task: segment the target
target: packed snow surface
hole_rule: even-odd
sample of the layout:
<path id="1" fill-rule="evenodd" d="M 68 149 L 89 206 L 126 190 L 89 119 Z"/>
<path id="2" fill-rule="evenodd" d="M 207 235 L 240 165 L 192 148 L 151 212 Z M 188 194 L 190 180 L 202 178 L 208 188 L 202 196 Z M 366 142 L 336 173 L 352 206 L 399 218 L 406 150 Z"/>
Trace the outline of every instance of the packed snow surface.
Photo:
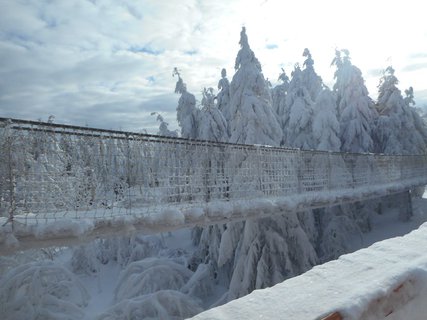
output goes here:
<path id="1" fill-rule="evenodd" d="M 255 291 L 248 295 L 224 305 L 199 314 L 193 319 L 251 319 L 255 318 L 276 319 L 279 314 L 281 319 L 320 319 L 334 312 L 338 312 L 346 319 L 421 319 L 426 319 L 427 309 L 425 302 L 427 294 L 427 257 L 425 249 L 427 245 L 427 223 L 423 223 L 420 228 L 404 236 L 381 241 L 367 248 L 342 256 L 337 260 L 318 266 L 300 276 L 290 279 L 271 288 Z"/>

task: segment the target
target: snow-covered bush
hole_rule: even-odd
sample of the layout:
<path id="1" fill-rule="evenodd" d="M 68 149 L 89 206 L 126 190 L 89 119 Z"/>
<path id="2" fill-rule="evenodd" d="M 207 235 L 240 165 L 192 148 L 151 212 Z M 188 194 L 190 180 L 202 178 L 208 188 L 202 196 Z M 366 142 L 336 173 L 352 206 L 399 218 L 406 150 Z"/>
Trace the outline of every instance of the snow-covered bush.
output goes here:
<path id="1" fill-rule="evenodd" d="M 181 265 L 169 259 L 148 258 L 143 260 L 134 262 L 130 264 L 121 272 L 117 287 L 115 291 L 115 301 L 120 301 L 124 299 L 132 298 L 156 292 L 160 290 L 180 290 L 190 278 L 192 276 L 193 272 Z"/>
<path id="2" fill-rule="evenodd" d="M 134 261 L 138 261 L 150 257 L 157 256 L 161 250 L 165 250 L 165 246 L 162 237 L 153 235 L 148 236 L 136 234 L 132 236 L 121 236 L 104 239 L 99 239 L 87 244 L 74 248 L 71 259 L 71 269 L 76 273 L 90 274 L 98 272 L 101 264 L 106 264 L 110 262 L 117 262 L 120 266 L 125 266 Z"/>
<path id="3" fill-rule="evenodd" d="M 163 290 L 158 292 L 131 299 L 127 299 L 115 305 L 97 318 L 97 320 L 120 320 L 124 319 L 133 320 L 154 319 L 165 320 L 178 320 L 191 317 L 203 311 L 198 302 L 189 296 L 174 290 Z"/>
<path id="4" fill-rule="evenodd" d="M 99 258 L 99 247 L 97 242 L 91 242 L 91 243 L 84 245 L 78 247 L 73 250 L 71 261 L 71 267 L 74 273 L 81 274 L 79 273 L 90 274 L 99 272 L 101 262 Z"/>
<path id="5" fill-rule="evenodd" d="M 22 265 L 11 270 L 0 279 L 0 308 L 2 319 L 8 320 L 33 319 L 79 319 L 83 317 L 84 313 L 82 308 L 86 306 L 89 296 L 86 290 L 77 278 L 68 270 L 52 262 L 37 262 Z"/>
<path id="6" fill-rule="evenodd" d="M 322 231 L 321 252 L 322 261 L 324 262 L 336 259 L 341 255 L 351 251 L 353 242 L 362 240 L 360 230 L 357 225 L 350 217 L 342 213 L 342 208 L 338 207 L 334 210 L 329 209 L 323 212 L 324 218 L 329 220 L 325 222 L 325 226 Z"/>
<path id="7" fill-rule="evenodd" d="M 212 264 L 205 264 L 201 263 L 198 266 L 196 271 L 185 285 L 181 288 L 181 292 L 188 294 L 196 298 L 200 299 L 205 300 L 210 297 L 213 293 L 215 289 L 216 282 L 215 281 L 215 272 Z"/>

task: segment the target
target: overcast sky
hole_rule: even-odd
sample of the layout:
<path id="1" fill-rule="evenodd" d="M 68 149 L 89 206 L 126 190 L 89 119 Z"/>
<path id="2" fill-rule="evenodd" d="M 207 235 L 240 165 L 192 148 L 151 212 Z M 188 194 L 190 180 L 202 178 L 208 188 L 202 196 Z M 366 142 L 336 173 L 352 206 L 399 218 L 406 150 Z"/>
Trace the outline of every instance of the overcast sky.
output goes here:
<path id="1" fill-rule="evenodd" d="M 417 0 L 396 1 L 392 0 L 306 0 L 226 0 L 0 0 L 0 117 L 9 117 L 46 120 L 51 115 L 55 115 L 55 122 L 115 129 L 156 132 L 158 125 L 152 111 L 160 112 L 170 124 L 171 129 L 176 129 L 176 107 L 179 96 L 173 93 L 176 79 L 172 77 L 173 67 L 178 67 L 189 90 L 200 100 L 200 93 L 203 87 L 216 87 L 223 67 L 227 69 L 230 82 L 234 73 L 234 61 L 239 48 L 238 44 L 241 27 L 246 25 L 250 46 L 262 64 L 264 76 L 275 84 L 282 66 L 290 76 L 294 64 L 303 62 L 302 52 L 305 47 L 309 48 L 315 62 L 315 68 L 326 84 L 332 85 L 334 68 L 330 66 L 336 47 L 349 49 L 353 64 L 361 69 L 371 96 L 376 98 L 376 89 L 382 69 L 391 64 L 395 69 L 401 91 L 410 86 L 414 86 L 416 103 L 420 106 L 427 104 L 427 26 L 423 1 Z"/>

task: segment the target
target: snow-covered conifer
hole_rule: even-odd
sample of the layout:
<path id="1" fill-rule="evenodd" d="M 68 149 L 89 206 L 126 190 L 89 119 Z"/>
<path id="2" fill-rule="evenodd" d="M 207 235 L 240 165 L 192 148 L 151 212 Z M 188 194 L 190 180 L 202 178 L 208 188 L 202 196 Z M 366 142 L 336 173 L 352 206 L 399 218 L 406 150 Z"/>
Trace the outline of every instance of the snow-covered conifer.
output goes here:
<path id="1" fill-rule="evenodd" d="M 335 95 L 333 93 L 329 88 L 325 87 L 317 97 L 314 108 L 313 123 L 314 148 L 318 150 L 338 151 L 340 150 L 341 142 L 339 138 L 340 126 L 337 117 L 337 112 Z"/>
<path id="2" fill-rule="evenodd" d="M 152 112 L 151 115 L 157 115 L 157 119 L 160 123 L 159 128 L 159 130 L 157 134 L 161 136 L 172 137 L 177 137 L 178 135 L 177 130 L 173 131 L 170 131 L 168 128 L 169 123 L 165 122 L 163 116 L 156 112 Z"/>
<path id="3" fill-rule="evenodd" d="M 203 97 L 201 102 L 202 104 L 202 109 L 199 113 L 198 122 L 198 133 L 197 138 L 204 140 L 215 141 L 228 142 L 227 124 L 226 120 L 221 112 L 217 107 L 214 100 L 213 88 L 204 89 L 202 93 Z"/>
<path id="4" fill-rule="evenodd" d="M 306 47 L 302 55 L 307 58 L 306 59 L 303 64 L 304 68 L 302 72 L 302 80 L 310 95 L 312 101 L 315 101 L 320 92 L 321 92 L 323 83 L 321 77 L 317 75 L 314 69 L 314 61 L 310 52 Z"/>
<path id="5" fill-rule="evenodd" d="M 283 82 L 276 86 L 271 90 L 272 100 L 273 111 L 275 112 L 279 122 L 283 130 L 283 123 L 288 121 L 289 114 L 288 109 L 286 103 L 286 97 L 289 85 L 289 79 L 284 69 L 282 67 L 282 71 L 277 79 Z"/>
<path id="6" fill-rule="evenodd" d="M 177 117 L 178 123 L 181 128 L 181 136 L 185 138 L 190 138 L 195 139 L 197 136 L 197 116 L 198 110 L 196 107 L 196 101 L 195 96 L 187 91 L 186 85 L 183 81 L 181 77 L 180 73 L 176 67 L 173 71 L 173 76 L 178 75 L 178 80 L 176 84 L 175 93 L 182 94 L 178 102 L 177 113 Z"/>
<path id="7" fill-rule="evenodd" d="M 286 99 L 286 103 L 289 109 L 289 117 L 288 121 L 284 123 L 284 145 L 286 146 L 306 149 L 310 149 L 314 148 L 314 144 L 312 132 L 312 125 L 313 107 L 314 103 L 307 89 L 304 84 L 302 74 L 300 67 L 296 65 L 290 82 Z"/>
<path id="8" fill-rule="evenodd" d="M 262 73 L 261 65 L 251 49 L 249 45 L 245 27 L 243 27 L 240 36 L 240 43 L 241 48 L 237 54 L 235 66 L 236 72 L 230 84 L 230 113 L 232 117 L 229 126 L 231 136 L 230 141 L 237 143 L 246 143 L 250 144 L 259 143 L 271 145 L 279 145 L 282 138 L 282 131 L 272 108 L 269 89 Z"/>
<path id="9" fill-rule="evenodd" d="M 412 116 L 414 126 L 415 130 L 413 131 L 411 136 L 413 143 L 415 146 L 415 153 L 425 153 L 427 150 L 427 128 L 425 123 L 420 116 L 416 110 L 416 109 L 411 106 L 415 105 L 413 89 L 411 86 L 410 88 L 405 90 L 406 96 L 404 100 L 406 105 L 409 109 Z"/>
<path id="10" fill-rule="evenodd" d="M 401 92 L 397 87 L 398 81 L 393 68 L 390 66 L 384 70 L 383 75 L 380 80 L 377 106 L 380 114 L 377 122 L 376 133 L 376 139 L 377 151 L 389 154 L 415 154 L 424 152 L 426 145 L 426 129 L 418 115 L 410 105 L 414 103 L 412 88 L 407 89 L 405 98 L 402 97 Z"/>
<path id="11" fill-rule="evenodd" d="M 341 150 L 347 152 L 365 152 L 373 150 L 373 140 L 371 138 L 373 123 L 378 114 L 373 107 L 373 103 L 368 94 L 360 69 L 351 64 L 348 50 L 344 49 L 340 51 L 336 50 L 336 56 L 332 62 L 337 68 L 335 75 L 336 81 L 334 88 L 337 98 L 338 111 L 340 115 L 340 126 Z M 342 57 L 341 53 L 345 54 Z"/>
<path id="12" fill-rule="evenodd" d="M 217 106 L 218 108 L 222 113 L 227 121 L 228 122 L 232 119 L 229 107 L 230 97 L 230 83 L 227 77 L 226 69 L 224 67 L 221 71 L 221 78 L 218 83 L 218 90 L 220 90 L 217 95 Z"/>
<path id="13" fill-rule="evenodd" d="M 405 152 L 404 142 L 403 140 L 406 135 L 402 131 L 402 127 L 408 119 L 405 120 L 405 103 L 400 91 L 397 87 L 398 81 L 394 73 L 394 69 L 390 66 L 384 70 L 383 75 L 380 79 L 380 83 L 378 86 L 378 95 L 377 108 L 380 115 L 378 119 L 375 134 L 375 151 L 388 154 L 400 154 Z"/>

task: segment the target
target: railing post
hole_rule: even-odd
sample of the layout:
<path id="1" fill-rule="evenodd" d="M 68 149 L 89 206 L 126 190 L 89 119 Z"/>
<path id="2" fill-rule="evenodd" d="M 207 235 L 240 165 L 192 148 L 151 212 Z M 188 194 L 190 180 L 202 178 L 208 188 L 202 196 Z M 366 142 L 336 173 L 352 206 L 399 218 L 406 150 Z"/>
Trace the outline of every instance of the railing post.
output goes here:
<path id="1" fill-rule="evenodd" d="M 213 151 L 211 154 L 210 152 L 208 143 L 206 141 L 205 146 L 206 154 L 205 152 L 206 160 L 206 166 L 205 179 L 206 191 L 205 200 L 206 202 L 210 202 L 211 198 L 211 185 L 210 187 L 211 179 L 210 179 L 212 172 L 212 163 L 211 156 L 213 155 Z"/>
<path id="2" fill-rule="evenodd" d="M 302 168 L 301 168 L 303 160 L 302 153 L 300 149 L 298 152 L 298 159 L 299 157 L 297 164 L 297 176 L 298 190 L 298 194 L 301 194 L 302 192 Z"/>
<path id="3" fill-rule="evenodd" d="M 131 173 L 132 175 L 131 168 L 131 148 L 130 144 L 131 136 L 128 134 L 126 134 L 126 149 L 127 147 L 126 153 L 127 151 L 126 158 L 126 178 L 127 188 L 128 206 L 127 204 L 128 210 L 128 214 L 132 214 L 132 207 L 131 186 Z"/>
<path id="4" fill-rule="evenodd" d="M 6 139 L 7 165 L 9 185 L 9 215 L 8 222 L 13 222 L 16 208 L 16 196 L 15 198 L 16 192 L 15 194 L 16 186 L 16 179 L 13 164 L 13 149 L 12 147 L 13 143 L 12 138 L 9 134 Z"/>
<path id="5" fill-rule="evenodd" d="M 332 170 L 331 157 L 331 153 L 329 150 L 328 154 L 327 165 L 327 180 L 328 178 L 327 185 L 328 191 L 331 191 L 332 189 Z"/>

